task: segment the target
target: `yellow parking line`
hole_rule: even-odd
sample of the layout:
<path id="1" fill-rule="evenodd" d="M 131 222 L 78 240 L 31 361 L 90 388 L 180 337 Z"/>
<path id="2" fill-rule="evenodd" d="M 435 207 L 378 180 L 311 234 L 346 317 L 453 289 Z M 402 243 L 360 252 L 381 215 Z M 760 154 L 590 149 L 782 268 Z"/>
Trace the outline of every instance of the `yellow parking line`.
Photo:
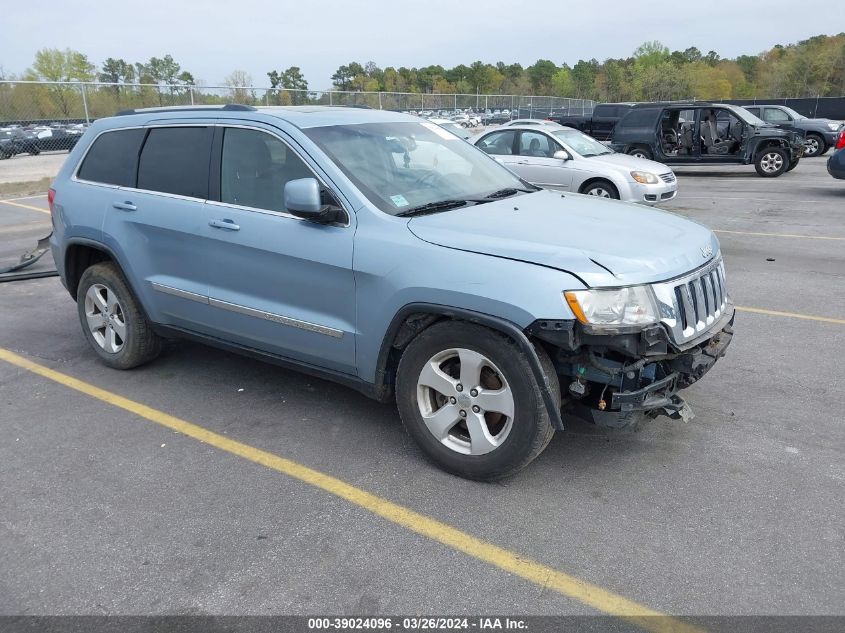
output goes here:
<path id="1" fill-rule="evenodd" d="M 779 311 L 757 308 L 736 306 L 736 310 L 738 311 L 784 317 L 793 318 L 845 325 L 845 319 L 841 319 L 788 312 Z"/>
<path id="2" fill-rule="evenodd" d="M 597 610 L 626 620 L 653 633 L 702 633 L 699 628 L 672 618 L 596 585 L 559 571 L 473 536 L 449 525 L 351 485 L 341 480 L 288 459 L 232 439 L 36 363 L 0 347 L 0 359 L 43 377 L 214 447 L 286 475 L 338 497 L 404 528 L 547 589 L 581 602 Z"/>
<path id="3" fill-rule="evenodd" d="M 735 234 L 740 235 L 759 236 L 772 237 L 795 238 L 811 239 L 828 240 L 845 241 L 845 237 L 823 236 L 818 236 L 798 234 L 787 234 L 758 232 L 751 232 L 714 229 L 715 233 Z"/>
<path id="4" fill-rule="evenodd" d="M 50 215 L 49 209 L 45 209 L 13 201 L 7 200 L 1 200 L 0 204 L 5 204 L 18 207 L 36 211 Z"/>

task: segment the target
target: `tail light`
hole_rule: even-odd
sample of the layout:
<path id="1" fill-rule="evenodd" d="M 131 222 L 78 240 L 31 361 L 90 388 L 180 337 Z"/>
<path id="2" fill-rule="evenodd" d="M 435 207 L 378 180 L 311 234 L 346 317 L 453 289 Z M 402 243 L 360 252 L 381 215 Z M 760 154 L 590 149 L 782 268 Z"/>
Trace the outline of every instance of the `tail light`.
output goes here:
<path id="1" fill-rule="evenodd" d="M 55 189 L 49 187 L 47 197 L 50 210 L 52 216 L 54 209 L 54 204 L 56 193 Z"/>
<path id="2" fill-rule="evenodd" d="M 843 130 L 840 134 L 835 147 L 837 149 L 841 149 L 845 148 L 845 130 Z"/>

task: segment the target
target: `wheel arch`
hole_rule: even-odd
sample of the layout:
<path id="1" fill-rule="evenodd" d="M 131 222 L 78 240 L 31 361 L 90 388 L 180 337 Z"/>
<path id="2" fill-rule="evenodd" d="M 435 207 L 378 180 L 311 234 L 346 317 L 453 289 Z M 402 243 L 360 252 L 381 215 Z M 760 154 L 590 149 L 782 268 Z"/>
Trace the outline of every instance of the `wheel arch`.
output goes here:
<path id="1" fill-rule="evenodd" d="M 601 182 L 610 184 L 617 191 L 617 195 L 621 195 L 620 185 L 612 179 L 608 177 L 604 176 L 593 176 L 584 181 L 580 186 L 577 193 L 583 193 L 590 185 Z"/>
<path id="2" fill-rule="evenodd" d="M 546 379 L 541 362 L 533 345 L 523 330 L 510 321 L 494 316 L 456 307 L 428 303 L 414 303 L 406 305 L 395 314 L 386 332 L 378 354 L 374 388 L 374 395 L 377 400 L 388 402 L 393 395 L 397 367 L 402 352 L 415 337 L 433 324 L 447 320 L 464 321 L 477 324 L 499 332 L 511 338 L 527 356 L 535 378 L 542 391 L 544 401 L 554 428 L 562 429 L 563 425 L 560 411 L 555 402 L 550 385 Z"/>

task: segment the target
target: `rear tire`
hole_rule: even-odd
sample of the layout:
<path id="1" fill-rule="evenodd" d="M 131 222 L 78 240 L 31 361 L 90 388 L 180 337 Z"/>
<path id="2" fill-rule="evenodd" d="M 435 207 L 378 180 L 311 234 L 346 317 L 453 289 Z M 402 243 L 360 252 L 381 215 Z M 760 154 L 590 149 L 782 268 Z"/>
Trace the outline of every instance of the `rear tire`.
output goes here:
<path id="1" fill-rule="evenodd" d="M 790 162 L 789 157 L 786 151 L 777 147 L 767 147 L 760 150 L 755 159 L 755 168 L 759 176 L 768 178 L 780 176 L 788 169 Z"/>
<path id="2" fill-rule="evenodd" d="M 648 148 L 640 147 L 633 147 L 628 150 L 627 154 L 634 157 L 646 159 L 651 160 L 653 157 L 652 152 Z"/>
<path id="3" fill-rule="evenodd" d="M 130 369 L 149 362 L 161 354 L 162 340 L 154 331 L 141 310 L 135 297 L 117 266 L 111 262 L 103 262 L 94 265 L 85 270 L 80 280 L 77 292 L 77 306 L 80 322 L 87 340 L 102 362 L 111 367 L 119 369 Z"/>
<path id="4" fill-rule="evenodd" d="M 430 460 L 448 472 L 469 479 L 488 481 L 510 476 L 526 466 L 542 452 L 553 436 L 554 430 L 528 359 L 516 343 L 505 335 L 481 326 L 459 321 L 444 321 L 431 326 L 413 339 L 403 353 L 397 370 L 396 399 L 403 425 Z M 560 387 L 553 365 L 543 349 L 536 349 L 559 407 Z"/>

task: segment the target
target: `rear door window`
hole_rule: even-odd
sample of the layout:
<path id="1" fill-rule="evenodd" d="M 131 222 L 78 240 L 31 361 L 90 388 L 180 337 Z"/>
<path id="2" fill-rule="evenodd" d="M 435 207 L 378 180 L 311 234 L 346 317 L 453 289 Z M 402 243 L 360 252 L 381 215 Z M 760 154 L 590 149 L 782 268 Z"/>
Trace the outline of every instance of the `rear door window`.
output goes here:
<path id="1" fill-rule="evenodd" d="M 108 131 L 98 136 L 87 153 L 77 174 L 78 178 L 88 181 L 127 187 L 135 187 L 140 148 L 146 133 L 146 129 L 133 129 Z"/>
<path id="2" fill-rule="evenodd" d="M 201 126 L 191 127 L 163 127 L 150 129 L 148 136 L 140 155 L 137 188 L 146 190 L 204 199 L 208 198 L 209 184 L 209 171 L 213 128 Z"/>

